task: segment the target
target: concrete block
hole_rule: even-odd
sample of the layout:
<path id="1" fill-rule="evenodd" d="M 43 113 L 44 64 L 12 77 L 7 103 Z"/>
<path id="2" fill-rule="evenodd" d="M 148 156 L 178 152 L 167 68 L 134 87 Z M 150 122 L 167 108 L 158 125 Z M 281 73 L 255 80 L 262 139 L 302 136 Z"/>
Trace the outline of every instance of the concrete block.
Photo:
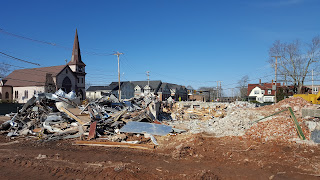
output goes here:
<path id="1" fill-rule="evenodd" d="M 320 109 L 302 109 L 302 117 L 310 116 L 311 117 L 320 117 Z"/>

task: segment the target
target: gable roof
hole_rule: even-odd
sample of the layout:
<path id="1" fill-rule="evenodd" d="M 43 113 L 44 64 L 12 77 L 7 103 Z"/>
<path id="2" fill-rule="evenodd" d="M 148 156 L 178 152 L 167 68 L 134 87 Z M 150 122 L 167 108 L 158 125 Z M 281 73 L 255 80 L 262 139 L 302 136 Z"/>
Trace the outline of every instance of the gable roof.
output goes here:
<path id="1" fill-rule="evenodd" d="M 169 88 L 172 89 L 178 89 L 179 90 L 181 88 L 185 88 L 185 86 L 175 84 L 169 83 L 167 83 Z"/>
<path id="2" fill-rule="evenodd" d="M 160 86 L 162 82 L 160 80 L 157 80 L 153 81 L 149 81 L 149 84 L 150 88 L 156 90 L 159 86 L 160 88 Z M 131 81 L 131 82 L 134 86 L 134 87 L 138 86 L 143 89 L 147 84 L 148 86 L 148 81 Z"/>
<path id="3" fill-rule="evenodd" d="M 72 56 L 70 62 L 69 61 L 68 65 L 84 65 L 84 66 L 86 65 L 82 62 L 81 57 L 80 47 L 78 37 L 77 30 L 76 28 L 74 43 L 72 52 Z"/>
<path id="4" fill-rule="evenodd" d="M 53 77 L 57 76 L 63 69 L 67 67 L 67 65 L 62 65 L 58 66 L 54 66 L 38 68 L 27 69 L 23 69 L 15 70 L 2 80 L 6 81 L 4 85 L 7 86 L 19 87 L 30 86 L 44 86 L 46 81 L 46 75 L 47 73 L 52 74 Z"/>
<path id="5" fill-rule="evenodd" d="M 112 82 L 112 84 L 111 82 L 109 86 L 111 90 L 118 90 L 119 89 L 119 85 L 118 82 Z M 128 81 L 121 81 L 120 84 L 120 88 L 124 86 L 125 85 L 132 84 L 134 86 L 133 89 L 135 87 L 134 84 Z"/>
<path id="6" fill-rule="evenodd" d="M 91 86 L 85 91 L 92 91 L 107 90 L 111 90 L 109 86 Z"/>
<path id="7" fill-rule="evenodd" d="M 255 87 L 259 87 L 261 90 L 272 90 L 272 91 L 271 92 L 271 94 L 267 94 L 267 95 L 274 96 L 275 94 L 275 90 L 273 90 L 272 89 L 272 86 L 275 84 L 273 83 L 264 83 L 260 84 L 248 84 L 247 96 L 249 96 L 251 92 Z M 280 87 L 281 85 L 281 83 L 277 83 L 277 87 Z"/>

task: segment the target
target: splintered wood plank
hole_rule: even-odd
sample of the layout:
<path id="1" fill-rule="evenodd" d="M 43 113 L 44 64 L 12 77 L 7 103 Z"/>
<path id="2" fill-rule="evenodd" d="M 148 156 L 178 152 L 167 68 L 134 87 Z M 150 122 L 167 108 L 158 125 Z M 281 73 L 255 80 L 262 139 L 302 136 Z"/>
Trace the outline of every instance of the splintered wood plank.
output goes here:
<path id="1" fill-rule="evenodd" d="M 76 113 L 78 112 L 79 114 L 80 110 L 81 109 L 75 108 L 69 108 L 67 109 L 63 107 L 60 107 L 60 110 L 64 112 L 72 118 L 79 122 L 82 125 L 86 124 L 91 121 L 91 119 L 89 115 L 80 115 L 80 116 Z"/>
<path id="2" fill-rule="evenodd" d="M 87 139 L 90 140 L 95 138 L 96 134 L 96 129 L 97 121 L 93 121 L 95 122 L 91 123 L 88 137 Z"/>
<path id="3" fill-rule="evenodd" d="M 76 141 L 74 145 L 80 145 L 93 146 L 97 146 L 114 147 L 124 147 L 128 148 L 143 149 L 148 149 L 150 150 L 155 148 L 155 146 L 154 145 L 138 144 L 125 143 L 117 142 L 105 142 L 89 141 Z"/>

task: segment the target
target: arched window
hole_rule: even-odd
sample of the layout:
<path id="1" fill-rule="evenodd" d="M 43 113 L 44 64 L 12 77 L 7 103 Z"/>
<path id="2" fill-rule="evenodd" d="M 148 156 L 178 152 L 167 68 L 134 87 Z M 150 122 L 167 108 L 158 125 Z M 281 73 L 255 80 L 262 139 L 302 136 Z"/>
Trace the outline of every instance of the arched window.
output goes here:
<path id="1" fill-rule="evenodd" d="M 7 91 L 5 94 L 5 99 L 9 99 L 9 93 Z"/>
<path id="2" fill-rule="evenodd" d="M 66 93 L 69 93 L 71 90 L 72 85 L 71 81 L 69 77 L 65 77 L 62 83 L 62 89 L 64 89 Z"/>

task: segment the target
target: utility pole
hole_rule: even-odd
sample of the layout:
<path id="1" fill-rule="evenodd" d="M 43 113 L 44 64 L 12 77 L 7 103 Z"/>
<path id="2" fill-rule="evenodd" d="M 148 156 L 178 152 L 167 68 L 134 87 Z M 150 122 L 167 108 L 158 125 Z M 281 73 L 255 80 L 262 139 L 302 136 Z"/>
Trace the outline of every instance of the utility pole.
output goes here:
<path id="1" fill-rule="evenodd" d="M 147 92 L 150 93 L 150 85 L 149 81 L 151 80 L 149 78 L 150 74 L 149 76 L 150 71 L 146 71 L 147 75 L 148 85 L 149 90 L 148 88 L 149 91 Z"/>
<path id="2" fill-rule="evenodd" d="M 120 62 L 119 64 L 120 60 L 120 57 L 119 59 L 120 55 L 124 54 L 122 53 L 117 52 L 112 55 L 116 55 L 118 59 L 118 82 L 119 88 L 118 92 L 119 96 L 119 102 L 121 100 L 121 96 L 120 83 Z"/>
<path id="3" fill-rule="evenodd" d="M 234 98 L 234 88 L 230 89 L 232 90 L 232 102 Z"/>
<path id="4" fill-rule="evenodd" d="M 219 97 L 219 81 L 217 81 L 217 98 L 216 98 L 218 101 Z"/>
<path id="5" fill-rule="evenodd" d="M 219 90 L 220 96 L 219 94 L 221 100 L 222 94 L 221 81 L 220 82 L 220 86 Z"/>
<path id="6" fill-rule="evenodd" d="M 314 87 L 314 81 L 313 77 L 314 73 L 313 75 L 313 68 L 312 71 L 312 93 L 313 95 Z"/>
<path id="7" fill-rule="evenodd" d="M 217 81 L 217 100 L 218 98 L 220 102 L 221 100 L 220 101 L 221 98 L 221 82 L 223 81 Z M 220 82 L 220 86 L 219 84 Z"/>
<path id="8" fill-rule="evenodd" d="M 277 103 L 277 59 L 278 57 L 281 58 L 281 56 L 273 56 L 271 57 L 275 57 L 276 61 L 275 62 L 275 103 Z"/>

